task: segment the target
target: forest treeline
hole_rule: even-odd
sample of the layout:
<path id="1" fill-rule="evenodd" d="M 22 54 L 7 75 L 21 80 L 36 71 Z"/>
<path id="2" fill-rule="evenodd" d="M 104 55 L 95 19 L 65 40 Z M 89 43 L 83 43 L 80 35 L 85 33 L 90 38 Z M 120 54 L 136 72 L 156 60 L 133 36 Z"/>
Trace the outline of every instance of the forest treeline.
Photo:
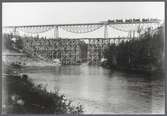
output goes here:
<path id="1" fill-rule="evenodd" d="M 137 39 L 133 39 L 129 41 L 124 42 L 123 40 L 119 45 L 113 44 L 111 44 L 104 52 L 104 56 L 107 60 L 102 64 L 102 66 L 110 68 L 119 69 L 131 70 L 140 71 L 162 71 L 163 67 L 164 51 L 164 29 L 163 27 L 159 27 L 159 28 L 153 31 L 154 30 L 147 30 L 147 32 L 142 35 Z"/>

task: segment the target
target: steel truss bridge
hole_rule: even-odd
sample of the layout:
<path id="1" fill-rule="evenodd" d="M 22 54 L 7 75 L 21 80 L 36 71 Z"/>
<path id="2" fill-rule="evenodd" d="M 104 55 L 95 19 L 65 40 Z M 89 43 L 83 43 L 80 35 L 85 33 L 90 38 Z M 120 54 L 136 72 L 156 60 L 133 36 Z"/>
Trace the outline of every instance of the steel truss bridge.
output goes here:
<path id="1" fill-rule="evenodd" d="M 80 34 L 85 33 L 93 32 L 101 28 L 104 28 L 104 38 L 87 38 L 88 42 L 87 53 L 87 60 L 94 64 L 97 64 L 103 57 L 103 51 L 111 42 L 112 39 L 115 44 L 115 40 L 121 41 L 119 40 L 130 39 L 131 39 L 135 37 L 136 33 L 140 36 L 140 34 L 144 33 L 146 30 L 151 29 L 155 29 L 160 26 L 160 20 L 158 19 L 124 19 L 126 20 L 119 19 L 115 19 L 117 20 L 112 20 L 104 21 L 97 23 L 92 23 L 70 24 L 63 24 L 41 25 L 33 25 L 11 26 L 7 26 L 3 27 L 3 33 L 12 33 L 15 35 L 19 35 L 20 31 L 29 34 L 36 34 L 36 35 L 47 32 L 52 30 L 54 34 L 54 39 L 24 39 L 25 43 L 24 41 L 25 50 L 30 52 L 33 53 L 39 57 L 52 60 L 57 59 L 59 59 L 62 63 L 63 64 L 76 64 L 80 62 L 81 62 L 82 57 L 81 53 L 82 51 L 80 48 L 82 39 L 74 39 L 70 38 L 66 39 L 61 39 L 60 35 L 59 37 L 59 32 L 60 28 L 68 32 Z M 124 38 L 109 38 L 108 35 L 108 28 L 111 28 L 118 31 L 127 32 L 129 36 L 130 37 Z"/>

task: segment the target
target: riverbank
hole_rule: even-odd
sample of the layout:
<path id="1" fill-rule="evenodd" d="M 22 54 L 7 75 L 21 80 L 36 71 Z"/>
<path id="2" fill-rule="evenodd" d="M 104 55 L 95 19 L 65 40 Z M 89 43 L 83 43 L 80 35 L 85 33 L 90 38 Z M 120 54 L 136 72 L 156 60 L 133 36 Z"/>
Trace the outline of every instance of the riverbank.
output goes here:
<path id="1" fill-rule="evenodd" d="M 58 62 L 56 62 L 43 60 L 39 58 L 30 56 L 30 55 L 25 53 L 14 50 L 4 49 L 2 55 L 3 53 L 2 61 L 4 65 L 20 65 L 24 67 L 30 67 L 34 66 L 41 67 L 49 66 L 51 67 L 58 66 L 62 65 Z"/>
<path id="2" fill-rule="evenodd" d="M 119 71 L 131 74 L 138 74 L 153 75 L 158 74 L 159 75 L 163 75 L 164 77 L 165 71 L 164 73 L 163 69 L 156 70 L 152 70 L 151 68 L 148 67 L 148 68 L 139 67 L 141 68 L 137 67 L 136 68 L 134 67 L 128 67 L 114 66 L 115 65 L 112 66 L 106 63 L 101 63 L 100 67 L 101 66 L 104 68 L 109 69 L 115 71 Z"/>
<path id="3" fill-rule="evenodd" d="M 6 72 L 2 75 L 5 75 L 4 82 L 5 80 L 5 86 L 4 88 L 6 92 L 5 98 L 2 98 L 7 100 L 3 106 L 5 106 L 3 109 L 3 113 L 7 113 L 7 114 L 11 113 L 18 114 L 50 114 L 75 113 L 82 113 L 83 111 L 83 109 L 81 105 L 75 106 L 73 106 L 71 101 L 66 99 L 64 95 L 58 94 L 60 93 L 56 90 L 53 92 L 48 92 L 45 87 L 42 86 L 44 85 L 35 85 L 29 77 L 28 75 L 24 74 L 21 73 L 21 66 L 11 65 L 9 65 L 11 66 L 6 68 Z"/>

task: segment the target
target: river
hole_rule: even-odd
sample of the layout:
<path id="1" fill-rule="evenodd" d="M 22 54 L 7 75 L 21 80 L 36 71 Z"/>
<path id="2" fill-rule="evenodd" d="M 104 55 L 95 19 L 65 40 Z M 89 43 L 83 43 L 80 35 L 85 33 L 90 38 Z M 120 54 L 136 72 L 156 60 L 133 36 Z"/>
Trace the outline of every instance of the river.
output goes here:
<path id="1" fill-rule="evenodd" d="M 60 66 L 52 68 L 48 67 L 42 68 L 33 67 L 25 69 L 24 72 L 32 79 L 34 83 L 38 84 L 42 84 L 47 87 L 47 91 L 52 91 L 55 89 L 59 90 L 60 93 L 65 95 L 67 98 L 72 100 L 74 104 L 79 104 L 83 105 L 84 109 L 84 113 L 89 114 L 105 114 L 120 113 L 118 114 L 125 113 L 127 114 L 132 113 L 145 113 L 143 114 L 151 113 L 155 114 L 156 113 L 164 113 L 165 107 L 165 95 L 164 91 L 165 87 L 164 85 L 165 83 L 164 79 L 159 76 L 153 75 L 155 76 L 148 76 L 140 74 L 130 74 L 116 71 L 112 71 L 98 66 L 89 66 L 84 64 L 82 65 L 76 65 Z"/>

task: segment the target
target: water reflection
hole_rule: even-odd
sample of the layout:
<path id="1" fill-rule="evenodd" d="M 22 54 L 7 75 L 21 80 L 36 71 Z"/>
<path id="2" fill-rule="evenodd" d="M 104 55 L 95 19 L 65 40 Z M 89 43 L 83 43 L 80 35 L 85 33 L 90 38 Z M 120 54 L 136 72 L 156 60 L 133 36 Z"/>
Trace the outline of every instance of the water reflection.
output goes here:
<path id="1" fill-rule="evenodd" d="M 60 92 L 66 95 L 66 96 L 74 101 L 74 103 L 81 103 L 84 107 L 85 113 L 93 114 L 102 113 L 164 113 L 164 88 L 162 79 L 157 79 L 147 78 L 143 75 L 129 74 L 117 72 L 113 72 L 107 69 L 101 68 L 103 67 L 83 65 L 79 65 L 77 66 L 65 66 L 52 68 L 40 69 L 28 69 L 24 71 L 29 74 L 33 81 L 38 84 L 41 83 L 47 86 L 48 91 L 53 91 L 54 88 L 59 89 Z"/>

